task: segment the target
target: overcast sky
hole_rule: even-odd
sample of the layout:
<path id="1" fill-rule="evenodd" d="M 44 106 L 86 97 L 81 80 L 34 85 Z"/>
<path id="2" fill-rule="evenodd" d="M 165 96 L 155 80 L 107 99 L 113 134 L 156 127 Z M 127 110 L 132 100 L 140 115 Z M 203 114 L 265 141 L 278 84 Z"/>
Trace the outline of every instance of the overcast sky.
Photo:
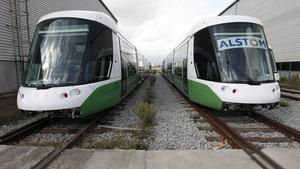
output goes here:
<path id="1" fill-rule="evenodd" d="M 118 20 L 118 24 L 121 31 L 127 39 L 133 43 L 149 60 L 155 64 L 160 64 L 166 55 L 170 53 L 172 49 L 182 41 L 185 36 L 195 23 L 203 17 L 215 16 L 233 2 L 233 0 L 102 0 L 104 2 Z"/>

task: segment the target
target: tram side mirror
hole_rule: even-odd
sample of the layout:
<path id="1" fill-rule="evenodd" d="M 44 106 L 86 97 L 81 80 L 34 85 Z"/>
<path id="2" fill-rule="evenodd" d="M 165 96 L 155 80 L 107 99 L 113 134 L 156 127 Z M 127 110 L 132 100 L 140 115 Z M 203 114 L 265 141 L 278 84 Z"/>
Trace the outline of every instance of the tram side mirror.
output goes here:
<path id="1" fill-rule="evenodd" d="M 279 81 L 280 80 L 280 76 L 276 66 L 276 63 L 274 55 L 272 48 L 268 47 L 270 48 L 267 50 L 269 50 L 269 54 L 271 63 L 272 69 L 274 73 L 275 81 Z"/>
<path id="2" fill-rule="evenodd" d="M 274 72 L 275 81 L 280 81 L 280 76 L 278 72 Z"/>

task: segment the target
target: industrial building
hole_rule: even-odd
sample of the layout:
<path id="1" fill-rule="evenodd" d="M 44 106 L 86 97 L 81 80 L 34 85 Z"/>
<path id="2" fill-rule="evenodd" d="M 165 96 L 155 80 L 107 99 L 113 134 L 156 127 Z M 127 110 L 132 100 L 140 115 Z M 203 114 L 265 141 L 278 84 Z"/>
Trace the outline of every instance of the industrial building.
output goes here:
<path id="1" fill-rule="evenodd" d="M 236 0 L 218 15 L 243 15 L 252 16 L 258 18 L 263 22 L 267 38 L 270 45 L 274 52 L 275 57 L 277 64 L 277 68 L 279 69 L 281 77 L 286 77 L 290 79 L 300 74 L 300 1 L 298 0 Z"/>
<path id="2" fill-rule="evenodd" d="M 25 74 L 26 64 L 28 58 L 30 47 L 32 37 L 33 37 L 36 25 L 40 17 L 52 12 L 64 10 L 90 10 L 103 12 L 112 17 L 117 23 L 117 20 L 106 6 L 101 0 L 90 0 L 86 1 L 82 0 L 1 0 L 0 3 L 0 94 L 16 92 L 23 79 Z"/>

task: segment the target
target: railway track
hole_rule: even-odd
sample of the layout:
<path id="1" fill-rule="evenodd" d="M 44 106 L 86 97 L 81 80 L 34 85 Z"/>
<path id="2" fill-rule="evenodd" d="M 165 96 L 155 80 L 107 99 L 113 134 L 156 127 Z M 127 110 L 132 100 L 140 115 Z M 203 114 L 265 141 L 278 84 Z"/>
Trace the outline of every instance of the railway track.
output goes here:
<path id="1" fill-rule="evenodd" d="M 249 142 L 253 143 L 255 145 L 259 148 L 268 148 L 268 146 L 277 145 L 282 145 L 280 146 L 287 145 L 293 147 L 293 143 L 298 142 L 300 143 L 300 132 L 296 130 L 281 124 L 255 112 L 248 113 L 246 112 L 231 112 L 227 113 L 221 113 L 222 115 L 215 113 L 214 114 L 227 125 Z M 219 140 L 222 138 L 214 137 L 207 137 L 206 139 L 210 141 L 215 140 Z"/>
<path id="2" fill-rule="evenodd" d="M 281 88 L 281 96 L 287 98 L 295 100 L 300 101 L 300 91 L 298 90 L 294 90 L 283 88 Z"/>
<path id="3" fill-rule="evenodd" d="M 211 110 L 191 102 L 186 98 L 186 96 L 179 92 L 181 96 L 185 97 L 185 101 L 179 99 L 186 109 L 193 109 L 200 114 L 198 118 L 202 122 L 208 122 L 212 128 L 207 128 L 204 130 L 212 130 L 218 133 L 222 137 L 218 138 L 214 137 L 206 138 L 209 140 L 227 139 L 232 148 L 236 148 L 241 149 L 259 165 L 263 168 L 274 168 L 279 169 L 283 168 L 283 167 L 266 155 L 257 144 L 263 142 L 294 142 L 292 141 L 300 142 L 300 132 L 270 119 L 255 112 L 251 112 L 250 114 L 245 114 L 237 120 L 227 116 L 220 116 L 216 113 Z M 268 138 L 260 137 L 248 137 L 243 134 L 247 132 L 278 132 L 284 135 L 283 137 L 272 137 Z M 263 127 L 247 127 L 243 127 L 235 125 L 234 121 L 241 124 L 250 123 L 262 123 Z M 186 100 L 190 105 L 186 104 L 185 102 Z"/>
<path id="4" fill-rule="evenodd" d="M 88 130 L 92 130 L 96 125 L 98 120 L 102 118 L 102 116 L 99 116 L 87 124 L 84 128 L 78 131 L 68 142 L 64 143 L 58 147 L 56 148 L 40 161 L 35 165 L 31 168 L 36 169 L 43 169 L 45 168 L 62 153 L 65 149 L 70 148 L 74 145 L 81 139 L 82 139 L 84 135 Z"/>
<path id="5" fill-rule="evenodd" d="M 44 128 L 49 125 L 53 122 L 57 120 L 58 119 L 46 118 L 42 118 L 38 120 L 28 124 L 20 128 L 16 129 L 13 130 L 5 134 L 0 137 L 0 144 L 9 144 L 16 141 L 20 140 L 25 137 Z"/>
<path id="6" fill-rule="evenodd" d="M 44 134 L 49 135 L 64 135 L 63 140 L 59 140 L 58 142 L 52 140 L 46 143 L 46 144 L 54 147 L 54 150 L 33 166 L 30 168 L 37 169 L 42 169 L 47 167 L 67 149 L 71 148 L 76 145 L 90 133 L 97 134 L 101 134 L 107 130 L 119 130 L 119 128 L 108 127 L 104 125 L 99 128 L 99 124 L 104 124 L 108 121 L 103 121 L 112 109 L 123 109 L 128 100 L 132 98 L 134 93 L 140 85 L 138 85 L 130 94 L 126 96 L 118 106 L 108 109 L 104 111 L 100 114 L 88 119 L 79 119 L 57 118 L 43 118 L 18 129 L 12 131 L 0 137 L 0 144 L 5 144 L 28 145 L 39 145 L 39 141 L 35 141 L 40 137 L 35 135 L 42 135 Z M 132 130 L 131 128 L 127 130 Z M 94 127 L 98 126 L 98 128 Z"/>
<path id="7" fill-rule="evenodd" d="M 212 111 L 194 104 L 193 106 L 198 113 L 203 117 L 204 117 L 217 133 L 228 140 L 230 145 L 234 148 L 238 148 L 243 150 L 245 152 L 256 162 L 263 168 L 283 168 L 260 150 L 264 147 L 259 146 L 259 144 L 264 143 L 289 143 L 295 141 L 300 143 L 300 132 L 296 130 L 281 124 L 257 113 L 253 112 L 247 115 L 247 118 L 242 118 L 238 120 L 233 118 L 226 118 L 215 115 Z M 282 137 L 251 137 L 243 135 L 248 132 L 261 133 L 275 132 L 279 132 L 285 136 Z M 253 123 L 262 123 L 266 127 L 240 127 L 244 124 L 249 124 Z M 207 138 L 212 140 L 219 140 L 222 138 Z M 233 125 L 237 123 L 241 123 L 241 125 Z M 237 120 L 237 122 L 233 122 L 233 120 Z"/>
<path id="8" fill-rule="evenodd" d="M 233 120 L 237 120 L 237 123 L 245 124 L 246 123 L 255 123 L 259 122 L 269 127 L 240 127 L 234 127 L 232 119 L 228 118 L 221 117 L 216 115 L 209 110 L 205 108 L 199 106 L 192 103 L 196 111 L 212 126 L 215 131 L 223 137 L 227 139 L 232 147 L 241 149 L 245 152 L 256 162 L 263 168 L 282 168 L 282 167 L 266 155 L 259 149 L 263 148 L 259 146 L 259 143 L 267 142 L 269 143 L 276 142 L 290 142 L 295 141 L 300 142 L 300 132 L 272 120 L 268 118 L 257 113 L 253 112 L 247 116 L 249 118 L 244 118 L 238 120 L 233 118 Z M 243 134 L 248 132 L 259 132 L 257 133 L 266 132 L 279 132 L 285 135 L 282 137 L 252 137 L 244 136 Z M 219 140 L 223 138 L 213 138 L 208 138 L 207 137 L 208 141 L 215 140 Z"/>
<path id="9" fill-rule="evenodd" d="M 197 105 L 193 104 L 196 111 L 200 113 L 208 122 L 214 129 L 214 130 L 228 140 L 232 147 L 241 149 L 246 153 L 258 164 L 263 168 L 277 168 L 275 169 L 282 168 L 278 163 L 277 163 L 260 150 L 259 148 L 239 134 L 237 131 L 228 125 L 221 119 L 215 115 L 210 111 L 206 110 L 208 109 L 201 108 Z"/>
<path id="10" fill-rule="evenodd" d="M 102 133 L 105 131 L 98 129 L 94 129 L 99 123 L 101 124 L 104 117 L 108 114 L 111 109 L 108 109 L 102 113 L 90 119 L 84 119 L 50 118 L 43 118 L 41 119 L 26 125 L 18 129 L 12 131 L 0 137 L 0 144 L 26 145 L 34 145 L 39 144 L 35 141 L 31 142 L 31 139 L 36 137 L 35 133 L 36 134 L 57 134 L 68 135 L 71 137 L 64 137 L 63 141 L 58 143 L 54 141 L 47 142 L 47 145 L 51 145 L 55 148 L 41 160 L 30 168 L 35 169 L 44 169 L 49 165 L 57 158 L 67 149 L 71 148 L 78 143 L 89 133 Z"/>

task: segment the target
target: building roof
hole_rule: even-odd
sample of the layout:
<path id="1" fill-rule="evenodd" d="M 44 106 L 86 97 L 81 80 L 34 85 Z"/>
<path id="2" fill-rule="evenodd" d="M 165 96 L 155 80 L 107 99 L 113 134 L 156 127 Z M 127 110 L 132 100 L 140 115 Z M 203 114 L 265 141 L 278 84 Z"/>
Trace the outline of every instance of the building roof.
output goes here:
<path id="1" fill-rule="evenodd" d="M 223 14 L 229 9 L 241 0 L 234 0 L 234 2 L 233 2 L 226 8 L 220 13 L 217 15 L 220 16 Z"/>

